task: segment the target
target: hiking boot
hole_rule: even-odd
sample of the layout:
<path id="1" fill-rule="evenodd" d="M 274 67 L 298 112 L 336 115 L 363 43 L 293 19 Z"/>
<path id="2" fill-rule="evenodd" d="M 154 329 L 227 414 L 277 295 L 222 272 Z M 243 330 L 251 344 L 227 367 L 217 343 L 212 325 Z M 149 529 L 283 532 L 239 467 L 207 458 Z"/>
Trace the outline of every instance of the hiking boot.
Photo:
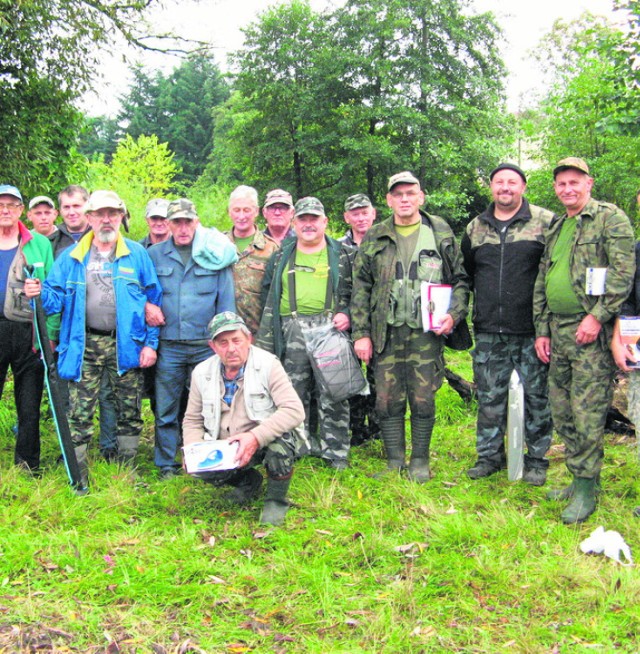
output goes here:
<path id="1" fill-rule="evenodd" d="M 182 469 L 180 468 L 172 467 L 168 466 L 170 467 L 165 467 L 160 470 L 159 475 L 160 480 L 167 481 L 172 479 L 182 474 Z"/>
<path id="2" fill-rule="evenodd" d="M 243 471 L 227 483 L 235 488 L 226 493 L 225 498 L 228 501 L 238 505 L 244 505 L 250 503 L 258 497 L 263 481 L 263 477 L 261 473 L 253 467 Z"/>
<path id="3" fill-rule="evenodd" d="M 527 483 L 533 486 L 543 486 L 546 482 L 547 470 L 544 468 L 534 467 L 536 468 L 525 468 L 522 480 Z"/>
<path id="4" fill-rule="evenodd" d="M 498 472 L 504 468 L 504 464 L 499 463 L 486 459 L 478 459 L 475 465 L 466 472 L 469 478 L 474 480 L 490 476 Z"/>
<path id="5" fill-rule="evenodd" d="M 568 524 L 580 523 L 584 521 L 595 511 L 596 505 L 596 478 L 584 478 L 576 477 L 574 480 L 574 493 L 572 501 L 566 509 L 562 512 L 561 517 L 563 523 Z"/>

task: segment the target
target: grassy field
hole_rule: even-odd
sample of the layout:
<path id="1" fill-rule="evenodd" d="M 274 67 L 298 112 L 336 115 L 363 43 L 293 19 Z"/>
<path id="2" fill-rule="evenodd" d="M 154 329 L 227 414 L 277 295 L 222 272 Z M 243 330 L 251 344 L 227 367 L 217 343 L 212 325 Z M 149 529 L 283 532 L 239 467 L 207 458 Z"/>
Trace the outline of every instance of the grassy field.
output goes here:
<path id="1" fill-rule="evenodd" d="M 291 490 L 292 507 L 284 527 L 264 529 L 257 524 L 261 504 L 239 509 L 222 500 L 223 492 L 184 477 L 159 482 L 152 464 L 151 422 L 148 415 L 136 473 L 95 459 L 92 464 L 92 492 L 84 498 L 73 497 L 60 467 L 49 421 L 44 421 L 43 477 L 31 479 L 11 466 L 13 414 L 7 387 L 0 413 L 0 652 L 276 652 L 383 652 L 638 652 L 640 580 L 636 567 L 624 568 L 603 557 L 582 555 L 577 545 L 598 525 L 620 531 L 639 558 L 640 520 L 631 516 L 638 499 L 638 465 L 633 438 L 608 435 L 602 499 L 596 514 L 584 525 L 569 528 L 559 523 L 560 505 L 544 500 L 545 490 L 507 481 L 506 472 L 472 483 L 463 472 L 474 462 L 474 413 L 446 385 L 439 394 L 438 418 L 433 444 L 433 480 L 422 487 L 399 477 L 376 481 L 369 476 L 383 466 L 381 443 L 374 442 L 352 451 L 352 468 L 339 474 L 310 458 L 298 465 Z M 551 448 L 550 483 L 566 481 L 560 445 Z M 458 369 L 469 378 L 468 358 L 458 356 Z"/>

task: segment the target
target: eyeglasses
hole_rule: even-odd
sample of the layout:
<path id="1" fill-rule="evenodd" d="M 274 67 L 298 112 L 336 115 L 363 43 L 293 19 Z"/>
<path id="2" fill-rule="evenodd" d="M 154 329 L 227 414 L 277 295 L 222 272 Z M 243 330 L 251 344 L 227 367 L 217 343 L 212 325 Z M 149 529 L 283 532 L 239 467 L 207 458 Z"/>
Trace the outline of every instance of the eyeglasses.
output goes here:
<path id="1" fill-rule="evenodd" d="M 102 221 L 106 219 L 111 220 L 115 220 L 123 216 L 124 212 L 120 210 L 114 209 L 101 209 L 96 211 L 87 212 L 88 217 Z"/>
<path id="2" fill-rule="evenodd" d="M 0 203 L 0 211 L 5 210 L 12 210 L 17 209 L 23 206 L 21 203 Z"/>
<path id="3" fill-rule="evenodd" d="M 291 210 L 291 207 L 287 205 L 281 204 L 277 204 L 275 205 L 271 205 L 267 207 L 265 207 L 265 211 L 268 211 L 276 213 L 285 213 Z"/>
<path id="4" fill-rule="evenodd" d="M 418 196 L 418 192 L 414 191 L 409 191 L 405 192 L 395 191 L 396 192 L 391 192 L 391 196 L 396 199 L 401 199 L 405 197 L 409 199 L 413 199 L 417 197 Z"/>

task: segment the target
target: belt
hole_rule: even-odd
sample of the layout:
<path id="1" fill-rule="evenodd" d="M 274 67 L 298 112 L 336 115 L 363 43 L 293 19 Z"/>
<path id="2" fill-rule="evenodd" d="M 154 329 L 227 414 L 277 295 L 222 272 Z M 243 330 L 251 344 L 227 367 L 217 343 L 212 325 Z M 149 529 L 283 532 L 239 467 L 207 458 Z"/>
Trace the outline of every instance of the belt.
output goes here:
<path id="1" fill-rule="evenodd" d="M 116 330 L 103 330 L 87 327 L 86 330 L 87 333 L 92 335 L 103 336 L 114 338 L 116 337 Z"/>

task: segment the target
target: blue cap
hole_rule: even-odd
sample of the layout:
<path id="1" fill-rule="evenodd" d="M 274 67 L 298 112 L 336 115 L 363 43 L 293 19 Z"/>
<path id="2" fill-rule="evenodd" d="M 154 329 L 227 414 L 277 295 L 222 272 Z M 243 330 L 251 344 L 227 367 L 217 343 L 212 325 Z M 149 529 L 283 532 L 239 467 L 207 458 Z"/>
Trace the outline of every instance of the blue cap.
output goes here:
<path id="1" fill-rule="evenodd" d="M 17 198 L 22 204 L 23 199 L 21 194 L 19 190 L 14 186 L 6 184 L 2 184 L 4 185 L 0 185 L 0 195 L 10 195 Z"/>

